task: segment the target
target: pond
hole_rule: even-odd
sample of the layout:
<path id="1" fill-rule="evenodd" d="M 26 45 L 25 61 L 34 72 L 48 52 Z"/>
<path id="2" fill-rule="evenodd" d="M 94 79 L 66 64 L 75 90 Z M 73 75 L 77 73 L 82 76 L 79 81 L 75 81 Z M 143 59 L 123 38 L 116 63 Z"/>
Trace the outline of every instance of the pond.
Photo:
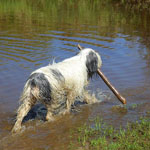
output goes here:
<path id="1" fill-rule="evenodd" d="M 150 18 L 150 13 L 145 11 L 134 11 L 125 9 L 114 3 L 100 1 L 96 0 L 94 1 L 86 0 L 74 2 L 73 1 L 57 0 L 45 1 L 39 0 L 35 1 L 31 0 L 6 0 L 1 0 L 0 3 L 0 148 L 9 150 L 31 149 L 46 150 L 51 149 L 55 150 L 68 148 L 69 142 L 70 130 L 85 123 L 87 123 L 95 117 L 102 117 L 105 122 L 116 127 L 125 126 L 127 122 L 137 120 L 144 115 L 150 110 Z M 17 135 L 11 135 L 11 130 L 14 124 L 16 115 L 15 111 L 18 107 L 18 100 L 26 80 L 31 72 L 40 67 L 45 66 L 54 61 L 59 62 L 67 58 L 74 56 L 78 51 L 77 46 L 79 44 L 83 47 L 95 49 L 100 53 L 103 63 L 101 69 L 107 77 L 120 93 L 127 99 L 127 103 L 126 107 L 121 107 L 118 100 L 99 77 L 94 77 L 91 81 L 88 88 L 91 92 L 95 94 L 100 103 L 91 105 L 85 105 L 79 106 L 79 112 L 72 113 L 64 116 L 55 122 L 42 122 L 40 118 L 30 119 L 22 124 L 26 127 L 25 131 Z"/>

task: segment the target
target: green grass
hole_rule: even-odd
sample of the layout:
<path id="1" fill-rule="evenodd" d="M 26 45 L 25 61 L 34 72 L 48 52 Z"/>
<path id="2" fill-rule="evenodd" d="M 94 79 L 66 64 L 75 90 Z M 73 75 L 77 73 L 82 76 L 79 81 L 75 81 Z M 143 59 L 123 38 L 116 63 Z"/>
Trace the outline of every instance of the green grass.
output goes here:
<path id="1" fill-rule="evenodd" d="M 150 148 L 150 121 L 148 118 L 144 118 L 139 121 L 140 122 L 131 123 L 127 124 L 126 129 L 119 128 L 121 129 L 115 129 L 111 126 L 105 125 L 102 120 L 96 119 L 93 127 L 87 125 L 83 125 L 83 126 L 76 129 L 72 134 L 71 140 L 70 149 L 83 150 L 89 149 L 90 150 L 149 150 Z"/>

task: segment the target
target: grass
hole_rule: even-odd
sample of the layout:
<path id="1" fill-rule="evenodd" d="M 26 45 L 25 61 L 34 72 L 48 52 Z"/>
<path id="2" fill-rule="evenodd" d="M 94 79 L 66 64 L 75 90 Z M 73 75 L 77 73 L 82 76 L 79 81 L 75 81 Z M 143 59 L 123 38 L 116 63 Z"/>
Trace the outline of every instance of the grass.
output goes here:
<path id="1" fill-rule="evenodd" d="M 109 126 L 103 123 L 103 121 L 97 118 L 94 123 L 93 127 L 87 125 L 83 125 L 83 126 L 78 128 L 74 131 L 73 131 L 71 139 L 70 149 L 81 150 L 87 150 L 85 149 L 94 150 L 144 150 L 149 150 L 150 148 L 150 120 L 147 118 L 139 119 L 141 120 L 134 123 L 128 123 L 128 124 L 125 129 L 121 128 L 119 129 L 115 129 L 111 126 Z"/>

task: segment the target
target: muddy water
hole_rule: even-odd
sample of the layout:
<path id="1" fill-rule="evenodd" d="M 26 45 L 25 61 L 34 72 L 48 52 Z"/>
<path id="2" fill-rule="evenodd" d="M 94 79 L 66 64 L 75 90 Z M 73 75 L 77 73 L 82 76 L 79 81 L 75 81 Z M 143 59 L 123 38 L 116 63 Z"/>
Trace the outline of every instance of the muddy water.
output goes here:
<path id="1" fill-rule="evenodd" d="M 37 2 L 25 0 L 19 1 L 9 1 L 0 1 L 0 149 L 8 149 L 12 150 L 29 149 L 53 150 L 68 149 L 70 136 L 71 134 L 70 130 L 81 125 L 98 116 L 103 118 L 105 122 L 116 127 L 124 126 L 129 121 L 134 121 L 145 114 L 150 108 L 150 20 L 150 16 L 148 12 L 136 11 L 128 11 L 123 8 L 119 8 L 117 4 L 106 4 L 99 1 L 90 2 L 86 1 L 78 1 L 77 3 L 61 1 L 37 1 Z M 24 84 L 29 74 L 35 69 L 46 65 L 55 60 L 57 62 L 74 55 L 78 52 L 77 46 L 78 42 L 82 47 L 89 47 L 98 51 L 101 55 L 103 62 L 102 70 L 112 83 L 122 94 L 127 100 L 127 105 L 125 109 L 121 107 L 119 102 L 99 77 L 94 77 L 89 86 L 89 90 L 96 95 L 100 102 L 99 104 L 78 106 L 78 110 L 60 118 L 55 122 L 50 123 L 44 122 L 42 118 L 45 114 L 46 110 L 38 116 L 38 106 L 31 112 L 31 116 L 23 123 L 25 131 L 18 135 L 11 135 L 10 132 L 15 120 L 15 111 L 18 106 L 18 100 Z"/>

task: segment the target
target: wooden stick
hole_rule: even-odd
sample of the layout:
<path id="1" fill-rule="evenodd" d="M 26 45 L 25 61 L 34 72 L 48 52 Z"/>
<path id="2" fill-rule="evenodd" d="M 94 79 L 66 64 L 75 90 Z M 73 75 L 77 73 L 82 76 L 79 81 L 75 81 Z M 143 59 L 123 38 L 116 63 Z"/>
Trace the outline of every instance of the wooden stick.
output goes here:
<path id="1" fill-rule="evenodd" d="M 106 84 L 116 96 L 123 104 L 126 104 L 126 99 L 122 96 L 121 95 L 109 81 L 106 77 L 99 68 L 97 71 L 98 74 L 103 80 Z M 78 43 L 78 49 L 81 50 L 82 50 L 82 48 Z"/>

